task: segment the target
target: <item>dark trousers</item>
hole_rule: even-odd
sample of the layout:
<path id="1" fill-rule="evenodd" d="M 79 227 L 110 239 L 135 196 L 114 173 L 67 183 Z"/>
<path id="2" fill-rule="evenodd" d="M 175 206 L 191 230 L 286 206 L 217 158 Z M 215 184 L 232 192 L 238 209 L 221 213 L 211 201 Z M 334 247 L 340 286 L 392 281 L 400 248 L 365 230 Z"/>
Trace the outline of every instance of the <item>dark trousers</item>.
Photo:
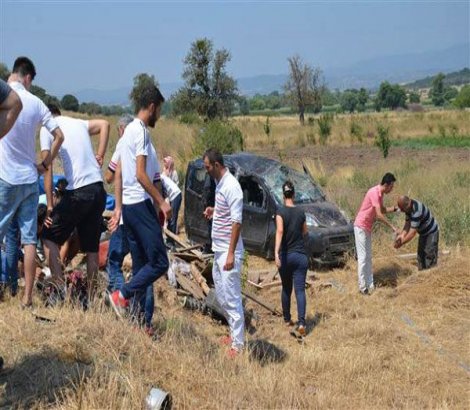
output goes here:
<path id="1" fill-rule="evenodd" d="M 109 282 L 108 285 L 108 290 L 111 292 L 121 288 L 125 284 L 122 268 L 122 264 L 125 257 L 130 251 L 126 227 L 122 223 L 111 236 L 109 244 L 107 269 Z"/>
<path id="2" fill-rule="evenodd" d="M 154 308 L 153 295 L 153 283 L 168 270 L 169 264 L 165 245 L 163 240 L 161 227 L 154 207 L 150 199 L 146 201 L 131 205 L 123 205 L 123 220 L 126 227 L 133 264 L 133 274 L 132 279 L 121 287 L 121 293 L 127 299 L 132 299 L 131 304 L 131 311 L 134 315 L 145 310 L 145 323 L 150 326 Z"/>
<path id="3" fill-rule="evenodd" d="M 182 198 L 182 194 L 180 193 L 174 200 L 170 202 L 171 210 L 172 208 L 172 216 L 170 220 L 169 222 L 168 220 L 168 230 L 175 234 L 177 234 L 177 228 L 178 214 L 181 206 Z M 174 244 L 174 241 L 170 238 L 168 238 L 167 241 L 170 244 Z"/>
<path id="4" fill-rule="evenodd" d="M 420 235 L 419 237 L 417 254 L 418 264 L 418 269 L 421 270 L 428 269 L 437 264 L 438 258 L 439 230 L 435 232 L 427 235 Z"/>
<path id="5" fill-rule="evenodd" d="M 305 326 L 306 304 L 305 286 L 307 269 L 308 269 L 308 259 L 305 254 L 296 252 L 281 254 L 281 264 L 280 273 L 282 284 L 282 291 L 281 298 L 284 320 L 287 322 L 291 320 L 290 310 L 292 289 L 294 288 L 297 302 L 298 324 Z"/>

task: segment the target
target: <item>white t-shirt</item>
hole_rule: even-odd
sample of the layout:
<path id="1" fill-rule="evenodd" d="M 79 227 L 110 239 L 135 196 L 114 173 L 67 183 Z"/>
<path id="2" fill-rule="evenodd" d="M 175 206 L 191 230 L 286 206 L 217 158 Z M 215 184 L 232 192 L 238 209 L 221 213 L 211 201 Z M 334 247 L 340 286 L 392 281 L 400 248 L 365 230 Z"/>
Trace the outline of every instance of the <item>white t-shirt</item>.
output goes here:
<path id="1" fill-rule="evenodd" d="M 139 203 L 151 198 L 138 181 L 136 175 L 136 158 L 141 155 L 146 156 L 146 172 L 151 181 L 154 183 L 160 180 L 160 168 L 155 149 L 152 143 L 150 134 L 144 123 L 139 119 L 135 118 L 125 129 L 124 133 L 117 145 L 115 155 L 113 155 L 112 162 L 117 163 L 120 159 L 122 171 L 122 185 L 123 205 L 129 205 Z"/>
<path id="2" fill-rule="evenodd" d="M 89 126 L 88 121 L 62 116 L 58 116 L 56 119 L 64 135 L 64 141 L 60 149 L 59 154 L 63 165 L 65 177 L 68 181 L 67 190 L 73 190 L 98 182 L 102 182 L 102 176 L 100 167 L 95 157 L 89 133 Z M 40 134 L 41 150 L 50 150 L 53 142 L 53 136 L 42 126 Z"/>
<path id="3" fill-rule="evenodd" d="M 223 252 L 228 250 L 230 244 L 233 222 L 242 223 L 243 205 L 243 192 L 237 179 L 226 168 L 226 172 L 216 186 L 215 197 L 215 207 L 213 216 L 212 231 L 212 250 L 215 252 Z M 242 238 L 240 234 L 235 251 L 240 252 L 244 249 Z"/>
<path id="4" fill-rule="evenodd" d="M 10 85 L 12 89 L 16 91 L 22 102 L 23 108 L 11 130 L 0 140 L 0 178 L 8 183 L 13 185 L 30 184 L 37 181 L 38 175 L 36 165 L 36 133 L 37 127 L 41 124 L 51 132 L 58 127 L 57 121 L 53 118 L 48 108 L 39 98 L 28 92 L 22 84 L 18 82 L 11 82 Z"/>
<path id="5" fill-rule="evenodd" d="M 164 174 L 161 174 L 161 178 L 164 196 L 164 197 L 169 199 L 171 203 L 180 193 L 181 195 L 181 191 L 177 184 L 170 178 Z"/>

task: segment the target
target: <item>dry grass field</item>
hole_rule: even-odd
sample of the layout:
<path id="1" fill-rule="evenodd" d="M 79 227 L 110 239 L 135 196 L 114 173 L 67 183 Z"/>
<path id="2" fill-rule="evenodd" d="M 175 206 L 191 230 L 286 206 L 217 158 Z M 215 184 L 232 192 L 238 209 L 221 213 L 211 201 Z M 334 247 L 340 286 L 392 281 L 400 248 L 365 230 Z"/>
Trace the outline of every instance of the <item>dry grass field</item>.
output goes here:
<path id="1" fill-rule="evenodd" d="M 55 321 L 43 321 L 20 309 L 18 300 L 6 298 L 0 305 L 0 355 L 5 358 L 5 368 L 0 374 L 0 408 L 115 409 L 140 409 L 151 387 L 155 386 L 172 393 L 174 408 L 189 409 L 390 409 L 469 409 L 470 402 L 470 150 L 466 148 L 442 148 L 430 150 L 412 150 L 395 147 L 385 161 L 368 136 L 361 143 L 349 135 L 350 121 L 358 121 L 364 131 L 380 122 L 390 126 L 392 138 L 418 138 L 436 134 L 439 126 L 455 129 L 467 139 L 470 134 L 469 112 L 432 112 L 423 114 L 395 113 L 337 117 L 326 146 L 298 141 L 298 135 L 308 132 L 308 126 L 301 128 L 295 118 L 271 118 L 274 142 L 267 142 L 263 129 L 264 118 L 238 118 L 234 120 L 245 135 L 246 149 L 280 159 L 299 169 L 305 163 L 323 187 L 328 197 L 335 200 L 352 218 L 367 187 L 377 184 L 385 171 L 393 171 L 398 179 L 395 191 L 385 199 L 388 206 L 400 192 L 421 200 L 431 208 L 441 226 L 441 249 L 450 251 L 441 257 L 437 267 L 425 272 L 418 271 L 414 260 L 397 258 L 398 254 L 415 252 L 416 240 L 398 252 L 393 249 L 391 233 L 378 226 L 373 235 L 374 275 L 378 289 L 370 296 L 361 296 L 357 290 L 356 262 L 350 259 L 343 268 L 315 273 L 318 280 L 307 290 L 308 336 L 302 345 L 290 336 L 282 321 L 248 300 L 247 307 L 254 310 L 258 316 L 247 333 L 248 349 L 239 357 L 231 361 L 217 341 L 228 329 L 203 314 L 183 310 L 174 291 L 163 278 L 156 287 L 156 324 L 158 337 L 155 342 L 125 322 L 119 321 L 98 300 L 88 313 L 68 306 L 53 309 L 39 308 L 37 313 Z M 193 128 L 170 119 L 162 119 L 153 133 L 159 153 L 175 155 L 179 169 L 184 167 L 183 161 L 190 157 Z M 280 288 L 258 291 L 261 297 L 280 307 Z M 248 269 L 271 267 L 273 263 L 249 256 Z M 115 145 L 117 136 L 114 125 L 110 148 Z M 393 215 L 397 224 L 403 216 Z"/>

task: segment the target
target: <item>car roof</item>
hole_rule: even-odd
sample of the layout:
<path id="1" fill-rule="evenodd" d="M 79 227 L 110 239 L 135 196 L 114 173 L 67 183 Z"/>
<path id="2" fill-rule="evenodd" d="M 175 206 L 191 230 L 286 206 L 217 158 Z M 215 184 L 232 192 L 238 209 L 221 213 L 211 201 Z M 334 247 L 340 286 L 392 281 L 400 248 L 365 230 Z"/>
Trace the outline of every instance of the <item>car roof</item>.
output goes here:
<path id="1" fill-rule="evenodd" d="M 236 154 L 224 155 L 225 165 L 230 168 L 235 168 L 242 173 L 251 173 L 259 175 L 263 174 L 275 166 L 280 166 L 281 164 L 277 161 L 250 153 L 246 152 L 234 153 Z M 198 159 L 192 162 L 198 167 L 202 167 L 203 163 L 202 159 Z"/>

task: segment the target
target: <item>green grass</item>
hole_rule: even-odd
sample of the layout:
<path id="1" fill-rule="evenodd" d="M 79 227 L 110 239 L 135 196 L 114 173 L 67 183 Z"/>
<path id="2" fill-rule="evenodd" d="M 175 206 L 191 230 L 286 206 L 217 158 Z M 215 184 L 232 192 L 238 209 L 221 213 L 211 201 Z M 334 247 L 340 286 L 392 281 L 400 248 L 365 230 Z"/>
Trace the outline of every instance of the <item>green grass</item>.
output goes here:
<path id="1" fill-rule="evenodd" d="M 429 149 L 442 147 L 459 148 L 470 148 L 470 136 L 448 136 L 444 137 L 440 136 L 430 136 L 428 137 L 393 140 L 391 145 L 415 149 Z"/>

